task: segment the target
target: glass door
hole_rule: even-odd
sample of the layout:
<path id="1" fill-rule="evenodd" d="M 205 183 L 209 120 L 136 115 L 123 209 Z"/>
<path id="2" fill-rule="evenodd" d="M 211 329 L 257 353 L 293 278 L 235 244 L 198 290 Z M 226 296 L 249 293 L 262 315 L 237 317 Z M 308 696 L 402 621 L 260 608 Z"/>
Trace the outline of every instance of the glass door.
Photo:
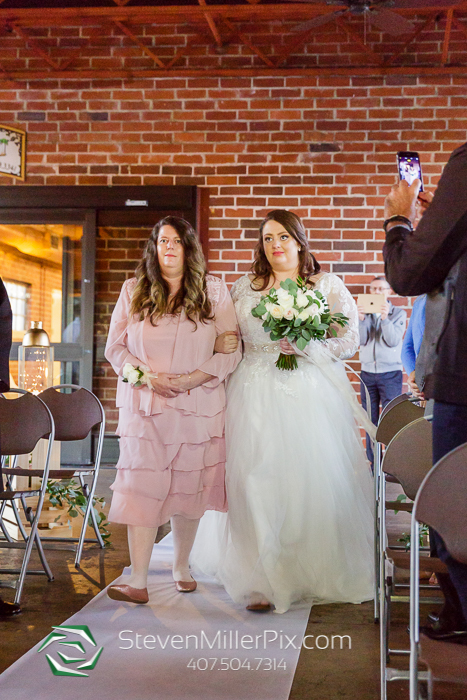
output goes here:
<path id="1" fill-rule="evenodd" d="M 0 221 L 0 273 L 9 294 L 13 312 L 13 344 L 10 360 L 11 383 L 14 387 L 18 381 L 18 348 L 26 331 L 34 321 L 40 321 L 54 348 L 54 384 L 65 383 L 79 384 L 92 390 L 94 290 L 95 238 L 95 212 L 45 211 L 23 211 L 7 212 L 3 210 Z M 62 463 L 85 464 L 91 460 L 91 438 L 87 442 L 62 444 Z"/>

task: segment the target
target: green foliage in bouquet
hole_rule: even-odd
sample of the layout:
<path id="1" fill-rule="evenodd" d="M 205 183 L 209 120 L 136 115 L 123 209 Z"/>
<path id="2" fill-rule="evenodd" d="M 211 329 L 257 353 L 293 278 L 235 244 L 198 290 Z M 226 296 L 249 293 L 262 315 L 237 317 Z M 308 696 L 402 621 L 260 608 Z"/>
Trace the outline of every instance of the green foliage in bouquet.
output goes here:
<path id="1" fill-rule="evenodd" d="M 253 316 L 262 319 L 265 332 L 269 333 L 271 341 L 278 341 L 285 338 L 291 343 L 295 342 L 298 349 L 303 352 L 308 343 L 312 340 L 323 340 L 328 333 L 335 337 L 337 333 L 332 324 L 336 324 L 342 327 L 348 324 L 348 318 L 342 313 L 331 313 L 325 297 L 321 292 L 307 287 L 303 280 L 299 276 L 296 283 L 289 278 L 281 282 L 279 289 L 272 289 L 251 312 Z M 281 353 L 275 366 L 286 371 L 298 368 L 296 356 Z"/>

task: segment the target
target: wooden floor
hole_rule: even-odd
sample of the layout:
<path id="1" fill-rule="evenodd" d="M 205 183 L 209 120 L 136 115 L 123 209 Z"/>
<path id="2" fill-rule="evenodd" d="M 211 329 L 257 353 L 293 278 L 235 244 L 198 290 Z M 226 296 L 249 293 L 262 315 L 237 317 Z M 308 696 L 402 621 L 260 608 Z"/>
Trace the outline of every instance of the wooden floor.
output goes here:
<path id="1" fill-rule="evenodd" d="M 302 649 L 290 696 L 290 700 L 377 700 L 379 696 L 379 627 L 374 623 L 372 602 L 359 605 L 337 605 L 317 606 L 312 609 L 307 630 L 308 635 L 320 636 L 319 646 L 325 646 L 328 638 L 329 648 Z M 51 631 L 51 625 L 60 624 L 80 608 L 121 573 L 123 567 L 129 564 L 125 526 L 112 525 L 112 548 L 104 551 L 88 544 L 83 555 L 81 572 L 74 569 L 74 554 L 70 551 L 46 551 L 55 577 L 54 582 L 48 582 L 45 577 L 32 576 L 27 578 L 24 591 L 21 615 L 0 622 L 1 653 L 0 658 L 0 673 Z M 393 619 L 391 645 L 407 647 L 409 642 L 407 631 L 408 619 L 408 606 L 404 604 L 393 605 Z M 396 516 L 389 516 L 388 526 L 391 540 L 395 541 L 402 531 L 408 532 L 410 520 L 407 514 L 400 513 Z M 467 689 L 454 686 L 440 686 L 435 697 L 439 700 L 466 700 Z M 109 484 L 113 481 L 114 469 L 104 468 L 96 492 L 110 500 Z M 389 685 L 388 700 L 408 699 L 408 683 L 395 682 Z M 8 557 L 9 567 L 17 554 L 9 550 L 0 550 L 0 566 L 5 566 Z M 4 588 L 1 593 L 5 600 L 12 600 L 13 590 Z M 342 649 L 338 638 L 347 634 L 351 640 L 351 649 L 346 640 Z M 270 620 L 275 628 L 281 619 L 277 616 Z M 393 663 L 404 665 L 398 657 Z M 159 533 L 159 538 L 165 534 L 167 528 Z M 335 649 L 331 648 L 333 635 Z"/>

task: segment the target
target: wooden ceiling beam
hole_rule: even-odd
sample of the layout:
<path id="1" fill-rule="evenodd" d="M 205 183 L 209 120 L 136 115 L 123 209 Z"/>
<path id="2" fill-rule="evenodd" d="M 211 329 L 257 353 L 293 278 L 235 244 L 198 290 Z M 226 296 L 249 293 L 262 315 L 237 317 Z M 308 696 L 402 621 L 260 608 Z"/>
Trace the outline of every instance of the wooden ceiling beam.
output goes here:
<path id="1" fill-rule="evenodd" d="M 250 39 L 239 30 L 225 17 L 222 22 L 233 32 L 233 36 L 229 37 L 231 41 L 233 37 L 237 37 L 267 65 L 274 68 L 275 63 L 262 52 Z"/>
<path id="2" fill-rule="evenodd" d="M 24 40 L 26 44 L 29 44 L 30 49 L 33 54 L 42 58 L 55 70 L 59 69 L 59 64 L 54 61 L 50 56 L 48 52 L 40 46 L 39 42 L 28 35 L 26 31 L 22 28 L 14 24 L 10 24 L 11 28 L 15 31 L 16 34 Z"/>
<path id="3" fill-rule="evenodd" d="M 147 46 L 136 37 L 127 26 L 118 20 L 114 20 L 114 24 L 127 36 L 147 55 L 154 60 L 154 61 L 160 68 L 165 68 L 165 65 L 161 59 Z"/>
<path id="4" fill-rule="evenodd" d="M 171 69 L 167 64 L 166 69 L 114 70 L 37 70 L 9 71 L 8 76 L 14 80 L 64 80 L 151 79 L 161 77 L 167 78 L 174 77 L 239 77 L 310 76 L 315 77 L 342 76 L 347 77 L 362 76 L 409 75 L 422 76 L 457 75 L 465 77 L 467 70 L 467 66 L 420 66 L 416 65 L 408 66 L 373 66 L 348 66 L 338 67 L 276 69 L 265 68 L 217 69 L 193 68 Z"/>
<path id="5" fill-rule="evenodd" d="M 444 65 L 448 62 L 449 48 L 453 18 L 454 9 L 452 8 L 447 11 L 446 24 L 442 53 L 441 63 Z"/>
<path id="6" fill-rule="evenodd" d="M 388 66 L 393 63 L 394 60 L 399 57 L 412 42 L 424 31 L 434 22 L 439 14 L 438 9 L 436 12 L 432 13 L 430 17 L 427 18 L 425 22 L 421 25 L 413 32 L 399 49 L 391 55 L 388 59 L 384 61 L 384 66 Z"/>
<path id="7" fill-rule="evenodd" d="M 206 11 L 204 14 L 207 23 L 216 43 L 217 47 L 222 47 L 223 43 L 218 29 L 214 20 L 211 13 Z M 204 8 L 207 7 L 206 0 L 198 0 L 199 5 Z"/>
<path id="8" fill-rule="evenodd" d="M 157 22 L 164 20 L 177 23 L 183 20 L 204 18 L 206 11 L 201 5 L 168 6 L 162 5 L 125 7 L 120 5 L 109 7 L 78 7 L 56 8 L 35 8 L 0 8 L 0 22 L 13 22 L 21 26 L 34 25 L 38 22 L 47 22 L 54 25 L 68 23 L 72 20 L 84 21 L 82 20 L 108 18 L 132 23 Z M 331 7 L 325 4 L 308 5 L 304 3 L 288 3 L 258 4 L 224 5 L 209 5 L 209 12 L 212 16 L 233 19 L 268 19 L 283 18 L 294 19 L 298 17 L 305 19 L 332 13 L 338 9 L 347 9 L 346 5 Z M 402 15 L 416 16 L 433 12 L 433 6 L 415 8 L 397 8 Z M 467 0 L 456 6 L 456 11 L 467 10 Z M 453 6 L 445 6 L 441 3 L 437 8 L 438 12 L 448 11 Z"/>

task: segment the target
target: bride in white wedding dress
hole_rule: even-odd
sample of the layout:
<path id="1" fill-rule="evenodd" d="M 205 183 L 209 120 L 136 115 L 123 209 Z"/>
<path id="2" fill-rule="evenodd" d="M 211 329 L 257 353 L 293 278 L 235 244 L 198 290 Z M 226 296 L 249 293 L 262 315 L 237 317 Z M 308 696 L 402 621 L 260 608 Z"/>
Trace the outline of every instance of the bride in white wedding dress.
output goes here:
<path id="1" fill-rule="evenodd" d="M 208 511 L 201 520 L 191 559 L 193 569 L 216 577 L 235 602 L 246 604 L 251 610 L 267 610 L 273 605 L 278 613 L 285 612 L 294 601 L 308 600 L 314 604 L 340 602 L 360 603 L 373 597 L 373 486 L 356 419 L 369 428 L 367 417 L 359 406 L 342 362 L 356 354 L 359 342 L 358 319 L 355 302 L 341 280 L 335 274 L 319 273 L 320 267 L 309 251 L 305 230 L 299 218 L 291 212 L 276 210 L 262 222 L 252 275 L 240 278 L 233 287 L 232 293 L 244 345 L 244 358 L 231 377 L 227 389 L 226 437 L 227 441 L 226 479 L 229 508 L 228 514 Z M 344 328 L 336 327 L 338 337 L 310 343 L 302 354 L 286 341 L 272 342 L 251 312 L 268 290 L 288 278 L 296 279 L 299 275 L 326 297 L 331 311 L 344 313 L 350 320 Z M 275 363 L 281 351 L 298 353 L 298 369 L 287 371 L 276 369 Z"/>

